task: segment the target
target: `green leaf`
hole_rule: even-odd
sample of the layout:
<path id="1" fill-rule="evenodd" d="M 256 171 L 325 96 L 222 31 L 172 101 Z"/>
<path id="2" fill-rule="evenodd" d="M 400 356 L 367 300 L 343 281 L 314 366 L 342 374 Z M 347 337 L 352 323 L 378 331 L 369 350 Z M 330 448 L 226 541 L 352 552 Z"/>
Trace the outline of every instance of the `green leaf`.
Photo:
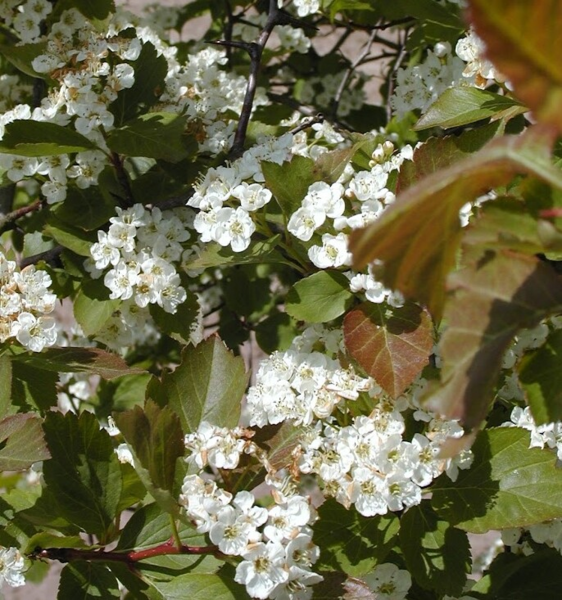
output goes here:
<path id="1" fill-rule="evenodd" d="M 208 574 L 186 573 L 174 578 L 170 581 L 159 581 L 149 580 L 152 585 L 159 591 L 166 600 L 184 600 L 187 598 L 194 600 L 248 600 L 249 597 L 244 587 L 234 582 L 232 576 L 227 576 Z"/>
<path id="2" fill-rule="evenodd" d="M 288 349 L 297 333 L 294 321 L 285 313 L 276 312 L 259 323 L 255 328 L 256 341 L 262 350 L 268 354 L 272 353 L 276 350 L 283 351 Z"/>
<path id="3" fill-rule="evenodd" d="M 557 330 L 549 335 L 545 344 L 536 350 L 525 355 L 518 367 L 519 380 L 524 390 L 526 399 L 537 425 L 558 421 L 562 421 L 562 330 Z"/>
<path id="4" fill-rule="evenodd" d="M 112 441 L 109 435 L 104 429 L 100 429 L 98 419 L 92 413 L 83 413 L 78 417 L 71 413 L 64 415 L 50 411 L 46 417 L 44 425 L 45 437 L 53 460 L 45 462 L 43 469 L 46 484 L 55 497 L 58 508 L 58 514 L 76 525 L 86 532 L 96 535 L 103 542 L 112 530 L 121 493 L 122 483 L 120 464 L 114 451 Z"/>
<path id="5" fill-rule="evenodd" d="M 84 548 L 88 547 L 84 540 L 79 536 L 64 536 L 45 531 L 41 531 L 29 539 L 28 546 L 22 550 L 26 553 L 33 552 L 38 547 L 43 549 L 48 548 Z"/>
<path id="6" fill-rule="evenodd" d="M 420 505 L 409 508 L 400 520 L 400 547 L 404 555 L 408 569 L 419 585 L 425 589 L 434 590 L 441 594 L 448 594 L 454 596 L 460 596 L 466 581 L 466 574 L 470 572 L 471 562 L 469 542 L 466 532 L 462 531 L 439 519 L 426 500 Z"/>
<path id="7" fill-rule="evenodd" d="M 48 222 L 43 229 L 44 234 L 51 237 L 59 244 L 64 247 L 81 256 L 89 258 L 92 257 L 90 251 L 92 244 L 97 241 L 97 236 L 92 232 L 88 232 L 74 227 L 58 221 L 52 214 Z"/>
<path id="8" fill-rule="evenodd" d="M 121 596 L 117 580 L 111 571 L 104 565 L 99 562 L 91 561 L 72 561 L 62 569 L 57 598 L 60 600 L 98 600 L 102 598 L 106 600 L 114 599 L 119 600 Z"/>
<path id="9" fill-rule="evenodd" d="M 493 562 L 488 573 L 471 589 L 470 595 L 476 598 L 492 598 L 500 600 L 528 600 L 532 598 L 543 600 L 558 600 L 562 583 L 562 558 L 557 550 L 545 547 L 528 556 L 518 556 L 508 553 L 502 553 Z"/>
<path id="10" fill-rule="evenodd" d="M 123 436 L 131 448 L 135 459 L 135 468 L 141 480 L 151 495 L 168 511 L 176 513 L 180 511 L 177 500 L 172 493 L 174 485 L 177 458 L 183 457 L 185 450 L 183 434 L 178 416 L 168 407 L 161 408 L 149 399 L 145 404 L 144 410 L 138 406 L 129 411 L 114 414 L 115 421 Z"/>
<path id="11" fill-rule="evenodd" d="M 164 333 L 183 344 L 187 344 L 191 342 L 194 334 L 197 330 L 199 326 L 199 315 L 201 308 L 196 294 L 186 289 L 187 297 L 185 301 L 178 306 L 174 314 L 169 313 L 159 306 L 152 304 L 149 307 L 150 313 L 159 329 Z"/>
<path id="12" fill-rule="evenodd" d="M 40 355 L 28 354 L 19 354 L 13 359 L 40 369 L 58 372 L 85 372 L 98 375 L 106 379 L 111 379 L 128 374 L 143 373 L 141 369 L 129 367 L 121 357 L 117 355 L 98 348 L 88 347 L 67 347 L 63 348 L 47 348 Z"/>
<path id="13" fill-rule="evenodd" d="M 334 571 L 342 571 L 353 577 L 359 577 L 368 573 L 379 563 L 383 562 L 398 541 L 399 519 L 393 514 L 364 518 L 353 508 L 347 509 L 333 499 L 329 499 L 318 508 L 319 520 L 315 523 L 313 540 L 322 550 L 316 568 Z"/>
<path id="14" fill-rule="evenodd" d="M 514 92 L 535 114 L 537 120 L 549 124 L 559 133 L 562 129 L 562 117 L 559 106 L 562 95 L 562 66 L 559 59 L 558 46 L 555 41 L 562 26 L 562 5 L 554 0 L 539 2 L 513 2 L 509 0 L 497 0 L 491 3 L 486 0 L 470 0 L 469 4 L 472 23 L 477 33 L 484 41 L 487 55 L 498 69 L 512 84 Z"/>
<path id="15" fill-rule="evenodd" d="M 84 16 L 90 19 L 96 19 L 103 20 L 107 18 L 109 14 L 115 12 L 115 4 L 113 0 L 68 0 L 69 7 L 77 8 Z"/>
<path id="16" fill-rule="evenodd" d="M 7 45 L 3 44 L 0 45 L 0 53 L 13 65 L 20 71 L 34 78 L 46 78 L 46 74 L 38 73 L 33 69 L 32 64 L 33 60 L 38 56 L 45 53 L 47 45 L 46 41 L 43 42 L 20 45 L 11 44 Z"/>
<path id="17" fill-rule="evenodd" d="M 393 309 L 384 304 L 374 304 L 367 301 L 346 314 L 343 327 L 345 344 L 350 354 L 359 364 L 383 389 L 386 393 L 395 398 L 402 394 L 428 363 L 433 345 L 432 322 L 427 312 L 417 305 L 410 303 L 401 308 Z"/>
<path id="18" fill-rule="evenodd" d="M 321 271 L 299 281 L 290 289 L 286 299 L 286 312 L 295 319 L 315 323 L 323 323 L 333 320 L 345 312 L 352 304 L 354 296 L 349 290 L 349 281 L 342 273 L 335 271 Z"/>
<path id="19" fill-rule="evenodd" d="M 245 371 L 244 360 L 240 357 L 235 357 L 217 336 L 212 336 L 195 347 L 186 347 L 182 353 L 181 363 L 173 373 L 164 373 L 160 383 L 157 379 L 148 386 L 148 397 L 155 398 L 161 405 L 168 404 L 179 416 L 185 433 L 196 431 L 201 421 L 208 421 L 214 425 L 233 428 L 238 425 L 241 407 L 241 401 L 247 386 L 249 375 Z"/>
<path id="20" fill-rule="evenodd" d="M 169 542 L 172 534 L 170 515 L 163 512 L 158 504 L 150 504 L 135 511 L 133 515 L 123 530 L 116 550 L 121 552 L 138 551 L 146 550 Z M 184 554 L 153 557 L 144 559 L 136 563 L 137 568 L 141 570 L 146 575 L 161 579 L 171 579 L 178 576 L 178 571 L 185 571 L 203 573 L 214 573 L 225 563 L 211 555 Z M 193 525 L 180 522 L 177 525 L 179 537 L 183 544 L 190 546 L 208 546 L 208 541 L 205 535 L 197 532 Z"/>
<path id="21" fill-rule="evenodd" d="M 168 542 L 172 535 L 170 515 L 162 511 L 161 507 L 156 503 L 152 503 L 137 509 L 122 530 L 116 550 L 121 552 L 142 551 Z M 183 543 L 187 545 L 206 545 L 205 535 L 197 533 L 193 526 L 180 522 L 178 526 L 178 532 Z"/>
<path id="22" fill-rule="evenodd" d="M 251 244 L 249 248 L 242 252 L 236 253 L 229 249 L 221 246 L 215 243 L 206 244 L 197 257 L 186 265 L 188 269 L 203 269 L 211 267 L 228 266 L 232 266 L 244 264 L 254 264 L 285 263 L 287 262 L 283 257 L 276 249 L 281 239 L 281 235 L 277 234 L 266 240 L 256 242 Z"/>
<path id="23" fill-rule="evenodd" d="M 5 355 L 0 355 L 0 382 L 2 382 L 0 388 L 0 419 L 4 418 L 10 412 L 12 396 L 12 365 L 9 356 Z"/>
<path id="24" fill-rule="evenodd" d="M 323 153 L 316 159 L 312 171 L 313 181 L 323 181 L 329 184 L 335 183 L 343 173 L 347 165 L 359 149 L 367 144 L 371 141 L 369 137 L 360 135 L 355 143 L 349 147 Z"/>
<path id="25" fill-rule="evenodd" d="M 6 124 L 4 136 L 0 142 L 0 153 L 16 154 L 22 156 L 35 157 L 56 155 L 95 149 L 96 145 L 87 138 L 70 128 L 47 122 L 27 120 L 17 120 Z"/>
<path id="26" fill-rule="evenodd" d="M 97 392 L 98 408 L 97 415 L 107 417 L 114 411 L 122 411 L 130 409 L 137 405 L 142 405 L 146 394 L 146 388 L 152 376 L 149 372 L 139 374 L 125 375 L 114 380 L 100 382 Z"/>
<path id="27" fill-rule="evenodd" d="M 529 173 L 555 187 L 562 188 L 562 172 L 553 166 L 545 155 L 548 145 L 540 130 L 530 129 L 522 136 L 509 136 L 493 141 L 471 157 L 458 162 L 423 179 L 404 193 L 372 225 L 351 233 L 350 246 L 354 256 L 354 264 L 357 269 L 376 259 L 383 261 L 384 267 L 378 275 L 388 287 L 399 290 L 408 298 L 412 298 L 428 307 L 435 319 L 440 319 L 445 301 L 445 278 L 455 265 L 462 232 L 459 219 L 460 208 L 483 192 L 510 181 L 515 173 Z"/>
<path id="28" fill-rule="evenodd" d="M 468 266 L 452 274 L 448 281 L 450 296 L 445 313 L 447 328 L 441 338 L 439 346 L 442 363 L 439 383 L 433 382 L 427 393 L 427 406 L 436 411 L 462 420 L 467 428 L 476 427 L 486 415 L 501 366 L 503 355 L 519 329 L 535 326 L 545 317 L 562 311 L 562 279 L 552 267 L 536 258 L 505 251 L 497 252 L 488 251 L 475 257 Z"/>
<path id="29" fill-rule="evenodd" d="M 188 144 L 189 139 L 185 131 L 187 117 L 176 113 L 157 112 L 142 115 L 133 121 L 129 121 L 121 128 L 113 130 L 107 139 L 107 143 L 110 149 L 120 154 L 133 157 L 141 156 L 151 158 L 164 160 L 170 162 L 178 162 L 192 154 L 196 148 L 194 143 Z"/>
<path id="30" fill-rule="evenodd" d="M 93 231 L 98 229 L 108 221 L 110 217 L 115 216 L 115 203 L 102 194 L 97 187 L 91 187 L 84 190 L 70 185 L 68 189 L 65 201 L 55 205 L 52 210 L 60 222 L 88 231 Z"/>
<path id="31" fill-rule="evenodd" d="M 113 300 L 109 299 L 109 291 L 101 279 L 97 280 L 85 279 L 82 284 L 77 294 L 73 304 L 74 315 L 78 323 L 86 336 L 92 336 L 99 332 L 104 326 L 121 304 L 121 300 L 117 299 Z"/>
<path id="32" fill-rule="evenodd" d="M 165 89 L 165 80 L 168 70 L 168 64 L 166 59 L 163 55 L 159 56 L 153 44 L 149 42 L 143 44 L 139 57 L 134 61 L 135 81 L 132 87 L 120 91 L 115 101 L 109 106 L 109 110 L 115 115 L 115 127 L 120 127 L 126 122 L 144 112 L 156 103 L 160 94 Z"/>
<path id="33" fill-rule="evenodd" d="M 123 485 L 117 509 L 118 514 L 119 513 L 143 501 L 146 497 L 147 491 L 144 485 L 134 469 L 130 464 L 126 463 L 120 463 Z"/>
<path id="34" fill-rule="evenodd" d="M 289 163 L 286 162 L 280 165 L 276 163 L 264 161 L 261 164 L 266 186 L 274 195 L 285 216 L 289 217 L 300 207 L 303 199 L 308 191 L 309 186 L 313 183 L 318 180 L 313 172 L 315 165 L 314 161 L 309 158 L 295 155 Z"/>
<path id="35" fill-rule="evenodd" d="M 26 414 L 21 413 L 4 418 L 0 423 L 0 471 L 17 471 L 27 469 L 35 462 L 46 460 L 51 456 L 42 433 L 41 420 L 31 413 Z"/>
<path id="36" fill-rule="evenodd" d="M 519 102 L 507 97 L 488 91 L 472 87 L 456 87 L 445 90 L 418 121 L 414 127 L 417 131 L 435 127 L 449 128 L 461 126 L 485 119 L 491 118 L 496 119 L 501 118 L 509 112 L 510 117 L 526 112 L 527 108 Z"/>
<path id="37" fill-rule="evenodd" d="M 562 492 L 562 470 L 556 467 L 556 454 L 549 449 L 529 448 L 530 436 L 529 431 L 514 427 L 506 427 L 485 430 L 479 433 L 473 447 L 474 461 L 470 469 L 460 471 L 455 483 L 443 474 L 433 485 L 432 505 L 440 516 L 459 528 L 472 533 L 482 533 L 489 530 L 516 527 L 526 527 L 540 522 L 562 517 L 560 499 Z"/>
<path id="38" fill-rule="evenodd" d="M 13 360 L 12 367 L 12 404 L 21 408 L 29 407 L 43 412 L 48 410 L 57 404 L 58 392 L 57 388 L 59 380 L 59 373 L 54 371 L 50 372 L 42 369 Z"/>

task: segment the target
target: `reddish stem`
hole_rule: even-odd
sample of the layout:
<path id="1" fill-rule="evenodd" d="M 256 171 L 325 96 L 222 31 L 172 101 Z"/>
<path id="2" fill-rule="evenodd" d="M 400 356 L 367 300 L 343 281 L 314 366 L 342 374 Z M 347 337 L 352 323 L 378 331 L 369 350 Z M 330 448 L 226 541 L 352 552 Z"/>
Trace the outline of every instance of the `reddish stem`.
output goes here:
<path id="1" fill-rule="evenodd" d="M 72 548 L 50 548 L 37 550 L 33 555 L 38 558 L 42 558 L 59 561 L 65 563 L 75 560 L 121 562 L 132 566 L 139 561 L 157 556 L 167 555 L 188 554 L 220 554 L 216 546 L 190 546 L 184 545 L 177 547 L 172 538 L 164 543 L 149 549 L 127 552 L 118 552 L 98 550 L 87 550 Z"/>

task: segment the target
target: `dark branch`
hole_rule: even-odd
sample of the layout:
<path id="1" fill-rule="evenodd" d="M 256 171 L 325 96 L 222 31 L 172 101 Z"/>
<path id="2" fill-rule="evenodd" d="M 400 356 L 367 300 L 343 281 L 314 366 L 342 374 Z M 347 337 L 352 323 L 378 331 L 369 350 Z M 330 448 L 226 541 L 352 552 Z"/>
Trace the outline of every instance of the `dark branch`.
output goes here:
<path id="1" fill-rule="evenodd" d="M 36 264 L 42 261 L 49 263 L 57 259 L 64 249 L 62 246 L 58 245 L 53 248 L 49 250 L 27 257 L 22 260 L 20 264 L 20 268 L 23 268 L 27 266 L 32 264 Z"/>
<path id="2" fill-rule="evenodd" d="M 166 542 L 155 547 L 143 550 L 127 552 L 120 552 L 97 550 L 85 550 L 73 548 L 50 548 L 44 549 L 38 548 L 31 554 L 31 558 L 36 558 L 54 560 L 64 563 L 66 563 L 76 560 L 118 562 L 124 563 L 132 567 L 136 563 L 142 560 L 158 556 L 168 555 L 189 554 L 194 555 L 211 554 L 217 556 L 223 556 L 216 546 L 193 546 L 181 545 L 180 547 L 176 546 L 174 540 L 171 539 Z"/>
<path id="3" fill-rule="evenodd" d="M 43 204 L 42 200 L 37 200 L 32 204 L 12 211 L 0 217 L 0 232 L 8 228 L 9 226 L 22 217 L 28 214 L 36 211 L 42 208 Z"/>
<path id="4" fill-rule="evenodd" d="M 336 118 L 339 106 L 342 96 L 353 73 L 362 62 L 369 54 L 373 43 L 377 35 L 377 30 L 373 29 L 363 50 L 350 65 L 344 74 L 332 103 L 331 108 L 331 114 L 333 118 Z"/>
<path id="5" fill-rule="evenodd" d="M 257 42 L 250 44 L 239 45 L 238 47 L 242 47 L 250 54 L 250 69 L 247 86 L 240 118 L 231 150 L 229 156 L 231 160 L 234 160 L 242 155 L 243 151 L 257 87 L 257 80 L 260 68 L 263 51 L 273 30 L 277 24 L 288 24 L 288 15 L 279 10 L 276 0 L 269 0 L 269 10 L 267 20 L 258 38 Z"/>

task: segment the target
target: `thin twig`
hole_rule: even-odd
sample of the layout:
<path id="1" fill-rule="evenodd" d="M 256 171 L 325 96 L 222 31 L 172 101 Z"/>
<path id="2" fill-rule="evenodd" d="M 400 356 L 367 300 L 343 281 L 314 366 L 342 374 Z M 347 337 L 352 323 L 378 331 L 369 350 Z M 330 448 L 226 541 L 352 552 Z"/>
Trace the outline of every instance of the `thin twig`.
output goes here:
<path id="1" fill-rule="evenodd" d="M 38 200 L 33 203 L 29 205 L 12 211 L 6 214 L 0 218 L 0 233 L 8 227 L 8 226 L 27 214 L 34 212 L 42 208 L 43 204 L 42 200 Z"/>
<path id="2" fill-rule="evenodd" d="M 319 113 L 314 116 L 314 117 L 306 119 L 299 125 L 288 132 L 294 135 L 302 131 L 311 127 L 315 124 L 324 122 L 325 118 L 323 114 Z"/>
<path id="3" fill-rule="evenodd" d="M 377 34 L 377 30 L 373 29 L 370 34 L 369 38 L 365 45 L 364 49 L 350 65 L 344 74 L 334 98 L 331 104 L 331 114 L 335 119 L 342 96 L 347 86 L 349 80 L 356 69 L 369 54 L 371 50 L 372 45 L 376 38 Z"/>
<path id="4" fill-rule="evenodd" d="M 394 64 L 388 77 L 388 87 L 387 96 L 386 111 L 387 121 L 390 121 L 392 117 L 392 107 L 390 101 L 390 99 L 393 93 L 395 85 L 395 81 L 396 75 L 406 55 L 406 48 L 405 41 L 407 38 L 407 31 L 404 38 L 401 42 L 399 47 L 399 51 L 396 57 Z"/>
<path id="5" fill-rule="evenodd" d="M 225 5 L 226 9 L 227 17 L 224 27 L 224 40 L 227 42 L 231 42 L 232 38 L 234 22 L 234 17 L 231 4 L 229 0 L 224 0 Z M 227 59 L 229 67 L 233 66 L 232 65 L 232 55 L 231 46 L 227 45 L 226 50 Z"/>
<path id="6" fill-rule="evenodd" d="M 260 67 L 263 51 L 273 30 L 276 25 L 287 23 L 287 18 L 285 13 L 281 13 L 276 0 L 269 0 L 269 9 L 266 22 L 258 38 L 257 42 L 249 44 L 243 46 L 250 55 L 250 70 L 240 118 L 235 135 L 233 144 L 229 154 L 231 160 L 238 158 L 242 155 L 243 151 L 257 87 L 257 79 Z"/>
<path id="7" fill-rule="evenodd" d="M 22 259 L 20 263 L 20 268 L 23 268 L 27 266 L 32 264 L 36 264 L 42 261 L 49 263 L 55 260 L 61 254 L 64 249 L 62 246 L 58 245 L 51 249 Z"/>
<path id="8" fill-rule="evenodd" d="M 99 550 L 86 550 L 74 548 L 56 548 L 38 549 L 30 555 L 33 558 L 56 560 L 63 563 L 67 563 L 76 560 L 118 562 L 125 563 L 132 566 L 139 561 L 158 556 L 169 555 L 187 554 L 196 555 L 211 554 L 217 556 L 222 555 L 216 546 L 191 546 L 183 545 L 177 546 L 172 538 L 166 542 L 155 547 L 143 550 L 127 552 L 119 552 Z"/>

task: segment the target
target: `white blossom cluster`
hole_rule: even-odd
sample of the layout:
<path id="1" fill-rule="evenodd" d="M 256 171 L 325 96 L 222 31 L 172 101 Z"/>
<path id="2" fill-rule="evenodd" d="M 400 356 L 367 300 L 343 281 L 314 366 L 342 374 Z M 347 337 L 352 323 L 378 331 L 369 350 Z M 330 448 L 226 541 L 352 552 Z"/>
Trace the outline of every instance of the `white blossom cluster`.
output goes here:
<path id="1" fill-rule="evenodd" d="M 65 154 L 45 157 L 28 157 L 6 154 L 0 155 L 0 164 L 10 181 L 17 182 L 34 178 L 41 184 L 41 192 L 50 204 L 66 199 L 68 185 L 72 183 L 82 190 L 97 184 L 100 173 L 109 163 L 109 151 L 104 137 L 115 127 L 115 117 L 111 106 L 120 91 L 133 87 L 135 80 L 135 62 L 146 44 L 152 44 L 158 55 L 166 59 L 168 72 L 155 110 L 184 114 L 188 117 L 186 131 L 195 135 L 200 151 L 215 154 L 230 147 L 236 124 L 234 120 L 220 115 L 228 111 L 240 112 L 246 85 L 245 78 L 220 70 L 226 61 L 224 52 L 209 47 L 191 55 L 185 65 L 176 61 L 177 48 L 168 46 L 148 27 L 140 26 L 132 15 L 121 11 L 112 15 L 105 31 L 99 32 L 76 8 L 62 11 L 59 21 L 51 25 L 48 35 L 40 37 L 46 49 L 32 61 L 33 70 L 57 82 L 37 109 L 23 103 L 0 115 L 0 140 L 7 124 L 17 120 L 45 121 L 72 127 L 96 145 L 97 149 L 77 153 L 73 156 Z M 51 9 L 51 3 L 46 0 L 28 0 L 15 9 L 17 13 L 32 19 L 45 17 L 38 7 L 45 5 Z M 265 102 L 265 95 L 259 89 L 255 105 Z M 121 35 L 124 30 L 135 29 L 135 37 Z M 7 18 L 7 24 L 15 25 L 19 17 Z M 5 13 L 14 12 L 2 4 Z"/>
<path id="2" fill-rule="evenodd" d="M 13 587 L 19 587 L 25 585 L 25 578 L 23 573 L 25 569 L 25 562 L 23 557 L 19 551 L 14 547 L 4 547 L 0 546 L 0 587 L 4 582 Z"/>
<path id="3" fill-rule="evenodd" d="M 246 451 L 252 451 L 246 439 L 248 432 L 241 428 L 230 429 L 213 425 L 206 421 L 202 421 L 196 432 L 185 435 L 185 445 L 189 452 L 188 462 L 195 465 L 200 471 L 208 465 L 215 469 L 233 469 L 238 466 L 241 454 Z"/>
<path id="4" fill-rule="evenodd" d="M 334 99 L 338 93 L 343 74 L 332 74 L 331 73 L 321 76 L 315 76 L 307 78 L 299 92 L 299 101 L 306 104 L 312 103 L 327 111 L 331 109 Z M 353 111 L 361 109 L 366 100 L 366 95 L 362 87 L 364 75 L 358 71 L 354 76 L 352 83 L 340 94 L 337 109 L 338 116 L 343 117 L 349 115 Z"/>
<path id="5" fill-rule="evenodd" d="M 537 425 L 528 406 L 523 408 L 517 406 L 513 408 L 510 418 L 510 422 L 504 423 L 504 426 L 519 427 L 524 429 L 530 432 L 530 442 L 529 447 L 548 448 L 552 449 L 556 451 L 558 461 L 562 461 L 562 422 L 553 422 Z"/>
<path id="6" fill-rule="evenodd" d="M 45 272 L 31 265 L 19 271 L 15 262 L 7 259 L 0 250 L 0 343 L 5 342 L 11 338 L 16 338 L 23 346 L 35 352 L 41 352 L 45 347 L 54 345 L 57 339 L 57 332 L 55 319 L 49 315 L 55 308 L 56 296 L 48 289 L 52 282 L 50 276 Z"/>
<path id="7" fill-rule="evenodd" d="M 544 344 L 551 329 L 554 330 L 562 327 L 562 319 L 555 317 L 539 324 L 533 328 L 519 331 L 513 342 L 504 355 L 502 365 L 503 384 L 498 392 L 498 396 L 504 400 L 522 402 L 524 401 L 524 394 L 520 384 L 517 371 L 515 367 L 519 361 L 528 350 L 536 349 Z"/>
<path id="8" fill-rule="evenodd" d="M 242 157 L 229 165 L 209 169 L 194 187 L 195 192 L 187 204 L 199 210 L 193 224 L 203 243 L 214 241 L 223 246 L 230 246 L 234 252 L 244 251 L 249 245 L 256 228 L 252 214 L 265 206 L 272 199 L 272 192 L 263 186 L 264 179 L 260 162 L 264 160 L 281 164 L 288 158 L 293 139 L 292 134 L 286 134 L 278 138 L 266 137 L 259 140 L 258 144 L 246 151 Z"/>
<path id="9" fill-rule="evenodd" d="M 179 262 L 183 253 L 182 243 L 189 239 L 193 216 L 187 207 L 162 212 L 156 207 L 149 211 L 139 203 L 128 209 L 117 208 L 117 216 L 110 218 L 110 226 L 108 231 L 98 230 L 98 242 L 92 245 L 91 250 L 92 261 L 87 263 L 94 277 L 98 277 L 108 268 L 104 276 L 104 283 L 110 291 L 110 299 L 133 300 L 138 307 L 144 308 L 151 304 L 158 304 L 167 312 L 174 314 L 177 310 L 178 305 L 186 300 L 186 291 L 180 284 L 180 278 L 173 263 Z"/>
<path id="10" fill-rule="evenodd" d="M 555 549 L 562 554 L 562 519 L 554 519 L 554 520 L 529 526 L 525 528 L 509 528 L 501 531 L 501 539 L 504 545 L 509 547 L 512 553 L 527 555 L 533 554 L 535 550 L 531 542 L 538 544 L 542 544 Z"/>
<path id="11" fill-rule="evenodd" d="M 275 29 L 275 38 L 278 43 L 278 47 L 273 46 L 272 50 L 277 53 L 306 53 L 311 46 L 311 41 L 306 35 L 303 29 L 295 27 L 291 25 L 277 25 Z M 249 43 L 255 42 L 261 30 L 266 23 L 268 17 L 264 12 L 256 15 L 251 15 L 245 14 L 243 22 L 239 21 L 234 23 L 233 32 L 233 39 L 240 40 Z"/>
<path id="12" fill-rule="evenodd" d="M 503 81 L 502 77 L 484 56 L 485 46 L 482 40 L 475 34 L 473 30 L 469 30 L 465 37 L 459 39 L 455 47 L 455 57 L 451 51 L 451 45 L 447 42 L 441 42 L 435 45 L 434 49 L 429 51 L 425 60 L 419 64 L 401 69 L 397 73 L 397 84 L 390 102 L 395 113 L 398 117 L 402 117 L 409 111 L 419 109 L 423 113 L 447 88 L 465 85 L 483 88 L 496 81 Z"/>
<path id="13" fill-rule="evenodd" d="M 465 37 L 461 38 L 457 43 L 455 49 L 456 55 L 466 63 L 463 73 L 463 77 L 472 79 L 476 87 L 483 88 L 493 81 L 500 81 L 503 79 L 492 64 L 492 63 L 485 58 L 485 43 L 475 33 L 471 28 Z"/>
<path id="14" fill-rule="evenodd" d="M 268 508 L 256 506 L 254 496 L 248 491 L 238 492 L 235 496 L 217 486 L 215 482 L 194 474 L 184 477 L 180 502 L 200 533 L 206 533 L 212 542 L 225 554 L 243 558 L 236 568 L 235 581 L 246 586 L 249 595 L 255 598 L 285 600 L 306 600 L 312 596 L 311 586 L 323 579 L 310 569 L 319 557 L 319 550 L 313 543 L 310 525 L 316 520 L 316 513 L 306 498 L 296 494 L 289 496 L 276 496 L 277 502 Z M 235 468 L 246 443 L 240 430 L 231 431 L 203 422 L 196 433 L 186 436 L 186 444 L 193 453 L 187 460 L 200 467 L 208 464 L 221 468 Z"/>
<path id="15" fill-rule="evenodd" d="M 429 51 L 425 60 L 419 64 L 400 69 L 397 74 L 396 85 L 390 103 L 396 115 L 400 118 L 412 110 L 419 110 L 423 112 L 448 88 L 469 82 L 463 78 L 464 63 L 458 56 L 454 56 L 451 52 L 451 45 L 447 42 L 440 42 L 435 46 L 433 51 Z"/>
<path id="16" fill-rule="evenodd" d="M 12 27 L 20 37 L 22 43 L 30 43 L 37 42 L 41 35 L 40 23 L 52 12 L 53 5 L 47 0 L 26 0 L 22 2 L 18 0 L 5 0 L 0 3 L 0 19 L 8 26 Z"/>
<path id="17" fill-rule="evenodd" d="M 255 383 L 250 389 L 247 398 L 249 424 L 260 427 L 289 420 L 296 425 L 307 425 L 308 429 L 295 456 L 296 469 L 304 474 L 316 474 L 322 482 L 324 494 L 333 497 L 347 508 L 353 504 L 361 515 L 370 516 L 399 510 L 420 503 L 423 489 L 445 470 L 455 480 L 459 468 L 468 468 L 473 460 L 470 450 L 453 459 L 439 458 L 440 446 L 449 438 L 460 438 L 464 429 L 455 421 L 446 421 L 420 409 L 415 400 L 420 391 L 414 386 L 412 398 L 402 397 L 395 401 L 387 400 L 373 380 L 360 377 L 351 368 L 342 366 L 337 355 L 343 350 L 341 331 L 311 327 L 293 341 L 293 346 L 284 352 L 276 352 L 260 364 Z M 350 418 L 351 424 L 342 427 L 335 417 L 336 409 L 345 414 L 344 400 L 353 401 L 366 393 L 371 399 L 372 409 L 369 415 Z M 404 412 L 414 409 L 415 420 L 425 423 L 424 433 L 416 433 L 411 440 L 404 439 L 405 427 Z"/>

